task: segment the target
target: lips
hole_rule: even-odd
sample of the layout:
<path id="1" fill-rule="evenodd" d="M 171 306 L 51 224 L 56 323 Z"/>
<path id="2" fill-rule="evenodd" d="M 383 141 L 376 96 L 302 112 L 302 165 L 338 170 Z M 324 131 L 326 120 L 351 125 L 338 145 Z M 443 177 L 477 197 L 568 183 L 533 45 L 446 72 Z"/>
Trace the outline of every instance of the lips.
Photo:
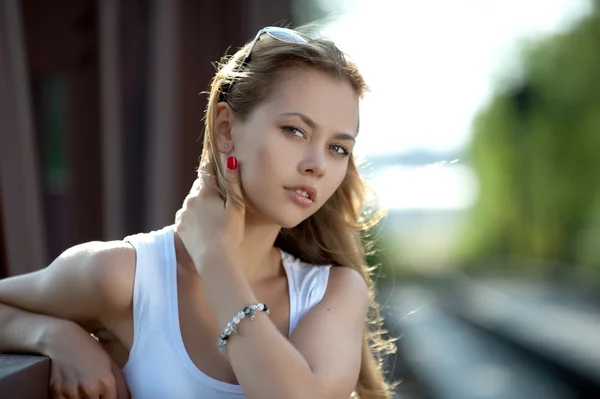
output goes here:
<path id="1" fill-rule="evenodd" d="M 311 199 L 309 197 L 309 195 L 306 191 L 302 190 L 293 190 L 297 193 L 303 196 L 303 197 Z"/>
<path id="2" fill-rule="evenodd" d="M 317 191 L 314 187 L 306 185 L 297 185 L 299 186 L 285 187 L 286 189 L 294 192 L 312 201 L 312 202 L 316 201 L 317 195 Z"/>

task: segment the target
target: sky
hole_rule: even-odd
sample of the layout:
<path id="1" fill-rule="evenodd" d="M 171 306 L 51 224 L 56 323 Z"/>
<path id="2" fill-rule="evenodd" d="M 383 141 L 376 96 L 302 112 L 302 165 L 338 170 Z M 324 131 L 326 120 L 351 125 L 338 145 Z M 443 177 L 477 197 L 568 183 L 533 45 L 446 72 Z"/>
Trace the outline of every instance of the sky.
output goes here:
<path id="1" fill-rule="evenodd" d="M 585 0 L 358 0 L 334 1 L 320 0 L 329 12 L 342 11 L 324 27 L 323 34 L 332 39 L 357 62 L 372 91 L 365 98 L 361 106 L 361 134 L 356 151 L 367 156 L 425 150 L 441 153 L 456 152 L 468 142 L 473 117 L 490 96 L 498 79 L 518 73 L 518 51 L 521 40 L 543 36 L 564 28 L 589 11 L 589 2 Z"/>
<path id="2" fill-rule="evenodd" d="M 353 0 L 333 1 L 321 0 L 323 8 L 336 15 L 323 25 L 322 34 L 331 39 L 357 63 L 371 89 L 361 104 L 361 132 L 354 152 L 370 160 L 378 156 L 418 152 L 430 152 L 440 156 L 440 163 L 423 167 L 397 165 L 384 168 L 369 179 L 381 202 L 391 210 L 411 211 L 460 210 L 469 208 L 477 200 L 479 183 L 473 170 L 456 157 L 469 141 L 473 118 L 489 99 L 500 82 L 519 76 L 519 52 L 524 42 L 549 35 L 566 28 L 590 10 L 589 0 Z"/>

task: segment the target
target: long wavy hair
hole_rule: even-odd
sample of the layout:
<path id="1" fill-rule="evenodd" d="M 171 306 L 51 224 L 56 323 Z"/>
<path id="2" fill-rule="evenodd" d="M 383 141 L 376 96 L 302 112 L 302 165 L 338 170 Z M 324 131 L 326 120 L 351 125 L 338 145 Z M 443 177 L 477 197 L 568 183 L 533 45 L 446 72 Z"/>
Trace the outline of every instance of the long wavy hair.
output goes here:
<path id="1" fill-rule="evenodd" d="M 367 187 L 359 173 L 355 159 L 350 156 L 347 172 L 340 186 L 326 203 L 313 215 L 295 227 L 282 229 L 276 240 L 276 246 L 304 261 L 313 264 L 329 264 L 340 267 L 349 267 L 359 272 L 368 285 L 371 305 L 363 337 L 361 366 L 358 381 L 352 396 L 364 399 L 391 399 L 391 387 L 386 381 L 383 368 L 385 355 L 395 351 L 393 340 L 385 339 L 379 305 L 376 301 L 372 272 L 366 261 L 366 254 L 370 247 L 366 233 L 384 216 L 379 210 L 369 211 L 365 206 Z M 223 197 L 230 191 L 219 160 L 219 151 L 213 143 L 216 105 L 225 99 L 238 119 L 244 120 L 255 107 L 270 96 L 282 71 L 297 68 L 311 68 L 327 73 L 334 78 L 347 80 L 361 99 L 368 88 L 356 65 L 330 41 L 319 38 L 310 38 L 307 34 L 298 32 L 308 39 L 308 43 L 289 43 L 273 39 L 264 33 L 253 49 L 249 63 L 239 66 L 248 49 L 249 43 L 232 55 L 223 57 L 217 65 L 217 72 L 210 85 L 209 98 L 205 114 L 205 126 L 201 164 L 212 156 L 219 188 Z"/>

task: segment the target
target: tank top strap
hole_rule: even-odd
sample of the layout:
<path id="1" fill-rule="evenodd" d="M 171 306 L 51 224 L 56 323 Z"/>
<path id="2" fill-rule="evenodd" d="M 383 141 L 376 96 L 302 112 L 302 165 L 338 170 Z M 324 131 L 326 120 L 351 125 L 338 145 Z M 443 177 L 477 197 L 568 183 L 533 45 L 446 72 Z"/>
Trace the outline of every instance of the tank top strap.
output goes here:
<path id="1" fill-rule="evenodd" d="M 132 356 L 136 346 L 140 346 L 150 331 L 161 331 L 170 323 L 171 317 L 169 313 L 171 308 L 173 280 L 176 276 L 176 261 L 174 249 L 174 241 L 173 227 L 169 226 L 160 230 L 128 236 L 124 240 L 132 245 L 136 253 L 136 260 L 133 293 L 133 315 L 134 341 L 130 356 Z"/>
<path id="2" fill-rule="evenodd" d="M 329 279 L 330 265 L 314 265 L 304 262 L 290 254 L 280 250 L 282 257 L 282 262 L 286 272 L 289 284 L 290 306 L 290 335 L 297 326 L 300 321 L 312 308 L 322 300 L 326 291 Z"/>

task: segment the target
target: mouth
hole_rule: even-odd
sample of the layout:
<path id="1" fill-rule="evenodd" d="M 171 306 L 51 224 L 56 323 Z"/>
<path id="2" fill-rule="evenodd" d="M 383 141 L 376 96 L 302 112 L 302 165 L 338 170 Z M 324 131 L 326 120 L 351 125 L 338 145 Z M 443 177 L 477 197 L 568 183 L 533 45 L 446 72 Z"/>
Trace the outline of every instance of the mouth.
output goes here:
<path id="1" fill-rule="evenodd" d="M 313 202 L 316 200 L 317 194 L 317 189 L 311 186 L 300 185 L 302 186 L 285 187 L 285 189 L 292 191 L 309 200 Z"/>
<path id="2" fill-rule="evenodd" d="M 315 188 L 310 186 L 296 186 L 292 187 L 284 187 L 289 197 L 293 202 L 302 207 L 307 208 L 311 207 L 316 199 L 316 194 L 317 192 Z"/>

